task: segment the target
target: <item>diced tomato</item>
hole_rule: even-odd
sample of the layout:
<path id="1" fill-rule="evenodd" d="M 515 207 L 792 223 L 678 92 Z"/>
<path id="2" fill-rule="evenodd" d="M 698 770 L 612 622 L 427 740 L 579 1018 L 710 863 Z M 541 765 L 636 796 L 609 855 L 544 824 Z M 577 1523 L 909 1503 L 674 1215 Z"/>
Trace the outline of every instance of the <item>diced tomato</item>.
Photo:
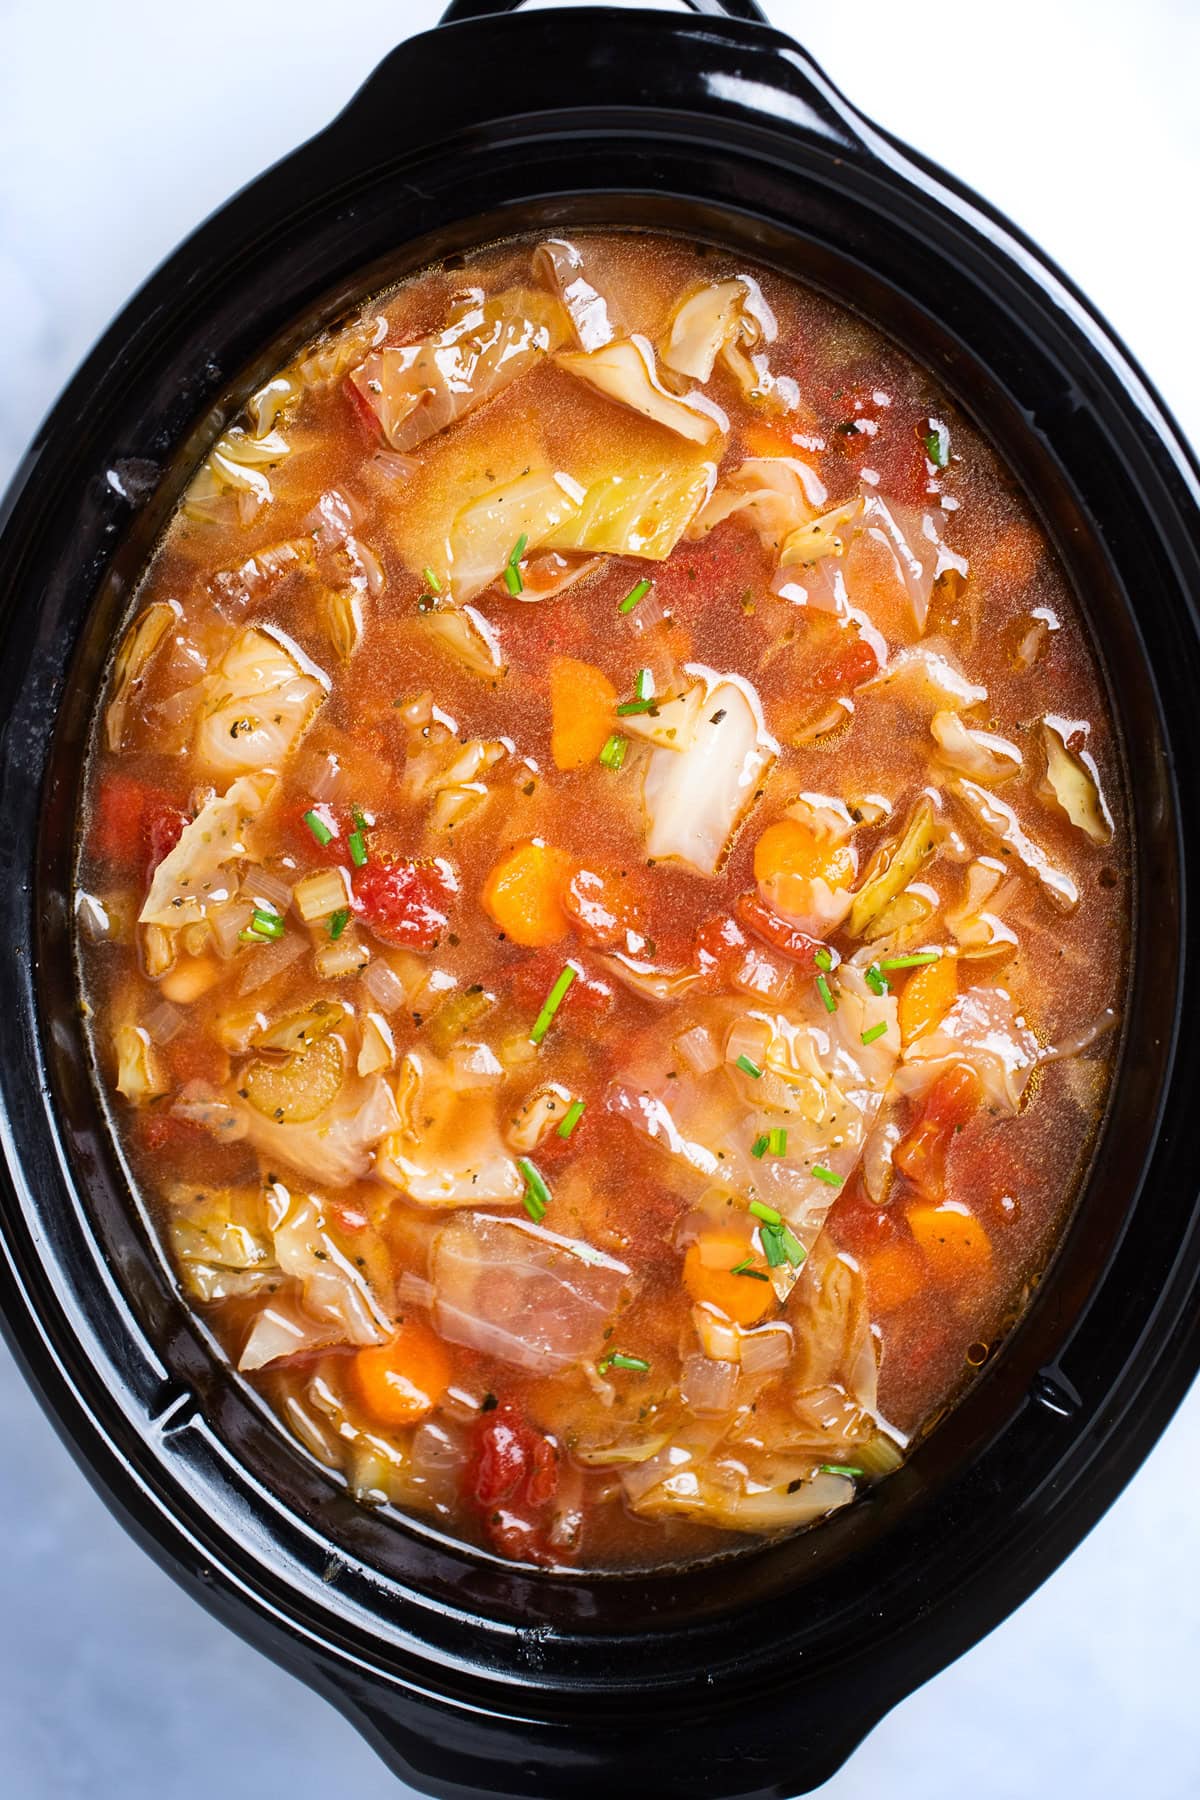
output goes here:
<path id="1" fill-rule="evenodd" d="M 372 405 L 369 397 L 356 382 L 357 371 L 352 371 L 342 383 L 342 388 L 354 414 L 372 440 L 378 441 L 381 436 L 381 426 L 379 417 Z"/>
<path id="2" fill-rule="evenodd" d="M 740 895 L 735 906 L 737 917 L 741 924 L 783 955 L 809 968 L 815 968 L 815 954 L 822 946 L 821 941 L 789 924 L 762 901 L 758 894 L 752 890 Z"/>
<path id="3" fill-rule="evenodd" d="M 187 815 L 160 790 L 131 775 L 112 770 L 99 782 L 88 834 L 88 845 L 94 854 L 108 862 L 130 868 L 140 866 L 148 880 L 164 857 L 176 844 L 188 820 Z"/>
<path id="4" fill-rule="evenodd" d="M 746 946 L 746 938 L 736 920 L 727 914 L 713 916 L 703 922 L 696 932 L 693 943 L 693 959 L 697 969 L 715 985 L 726 978 L 732 966 L 740 965 Z"/>
<path id="5" fill-rule="evenodd" d="M 929 1090 L 920 1116 L 893 1152 L 893 1163 L 918 1189 L 925 1198 L 936 1204 L 944 1198 L 946 1153 L 954 1133 L 973 1116 L 981 1101 L 981 1084 L 976 1071 L 967 1063 L 960 1063 L 943 1073 Z"/>
<path id="6" fill-rule="evenodd" d="M 158 1153 L 167 1150 L 176 1151 L 200 1145 L 208 1137 L 205 1128 L 194 1121 L 180 1118 L 164 1111 L 150 1111 L 139 1115 L 138 1132 L 145 1149 Z"/>
<path id="7" fill-rule="evenodd" d="M 876 653 L 868 642 L 861 637 L 856 636 L 844 644 L 840 651 L 816 672 L 811 684 L 817 691 L 843 693 L 852 690 L 875 675 L 879 667 Z"/>
<path id="8" fill-rule="evenodd" d="M 474 1456 L 468 1467 L 471 1496 L 483 1515 L 485 1529 L 495 1548 L 512 1558 L 540 1563 L 551 1559 L 546 1534 L 551 1521 L 548 1509 L 558 1490 L 558 1459 L 555 1444 L 534 1428 L 512 1401 L 504 1400 L 492 1411 L 483 1415 L 477 1424 Z"/>
<path id="9" fill-rule="evenodd" d="M 458 891 L 458 880 L 449 864 L 441 858 L 422 862 L 406 859 L 383 861 L 372 860 L 355 871 L 353 879 L 353 903 L 355 911 L 379 940 L 397 947 L 424 950 L 434 948 L 448 928 L 450 903 Z"/>

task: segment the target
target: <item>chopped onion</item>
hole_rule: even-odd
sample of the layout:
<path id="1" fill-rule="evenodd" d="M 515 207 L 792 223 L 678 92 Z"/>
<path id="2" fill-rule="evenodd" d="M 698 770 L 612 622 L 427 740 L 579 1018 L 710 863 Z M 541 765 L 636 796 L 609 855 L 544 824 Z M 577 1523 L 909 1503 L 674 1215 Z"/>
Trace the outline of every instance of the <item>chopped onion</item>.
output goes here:
<path id="1" fill-rule="evenodd" d="M 307 763 L 302 784 L 310 798 L 317 803 L 334 800 L 342 796 L 345 786 L 345 775 L 336 752 L 322 752 Z"/>
<path id="2" fill-rule="evenodd" d="M 490 1047 L 484 1043 L 458 1042 L 451 1047 L 446 1058 L 448 1074 L 459 1091 L 493 1088 L 503 1084 L 507 1073 Z"/>
<path id="3" fill-rule="evenodd" d="M 185 1014 L 169 1001 L 163 1001 L 145 1017 L 145 1028 L 152 1042 L 158 1045 L 163 1045 L 171 1041 L 177 1034 L 185 1022 Z"/>
<path id="4" fill-rule="evenodd" d="M 675 1043 L 676 1053 L 697 1076 L 709 1073 L 720 1065 L 722 1056 L 712 1035 L 704 1026 L 695 1026 L 680 1036 Z"/>
<path id="5" fill-rule="evenodd" d="M 408 997 L 408 991 L 404 983 L 387 962 L 380 958 L 370 964 L 363 978 L 365 987 L 384 1012 L 389 1014 L 397 1012 L 405 1007 Z"/>
<path id="6" fill-rule="evenodd" d="M 742 1331 L 740 1339 L 740 1355 L 741 1367 L 748 1376 L 761 1375 L 786 1366 L 791 1359 L 793 1348 L 793 1336 L 791 1328 L 786 1323 L 778 1322 Z"/>
<path id="7" fill-rule="evenodd" d="M 398 1297 L 402 1304 L 421 1307 L 427 1309 L 433 1305 L 435 1294 L 433 1283 L 406 1269 L 401 1275 L 397 1289 Z"/>
<path id="8" fill-rule="evenodd" d="M 292 931 L 279 939 L 262 947 L 252 947 L 244 958 L 244 967 L 237 989 L 239 996 L 244 996 L 257 990 L 276 977 L 300 955 L 305 947 L 303 935 Z"/>
<path id="9" fill-rule="evenodd" d="M 282 916 L 289 912 L 292 902 L 293 889 L 291 884 L 263 869 L 256 868 L 243 878 L 243 893 L 247 895 L 255 908 L 267 907 Z"/>
<path id="10" fill-rule="evenodd" d="M 690 1410 L 699 1416 L 722 1416 L 732 1410 L 737 1390 L 738 1368 L 733 1362 L 712 1360 L 706 1356 L 694 1354 L 684 1359 L 680 1377 L 681 1396 Z"/>

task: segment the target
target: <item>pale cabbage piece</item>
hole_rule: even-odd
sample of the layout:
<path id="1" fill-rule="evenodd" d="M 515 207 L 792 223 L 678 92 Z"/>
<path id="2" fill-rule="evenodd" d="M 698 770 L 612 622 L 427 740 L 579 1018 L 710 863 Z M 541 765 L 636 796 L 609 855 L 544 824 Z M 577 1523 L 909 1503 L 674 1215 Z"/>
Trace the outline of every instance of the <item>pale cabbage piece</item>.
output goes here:
<path id="1" fill-rule="evenodd" d="M 134 1105 L 143 1105 L 169 1091 L 170 1083 L 158 1052 L 145 1028 L 131 1022 L 117 1025 L 113 1033 L 113 1045 L 117 1058 L 116 1090 Z"/>
<path id="2" fill-rule="evenodd" d="M 703 286 L 680 298 L 669 320 L 660 351 L 661 364 L 672 374 L 703 384 L 710 380 L 719 358 L 748 399 L 776 410 L 793 410 L 799 403 L 799 389 L 793 378 L 773 376 L 761 345 L 773 343 L 779 334 L 776 319 L 755 278 L 743 273 L 731 279 Z"/>
<path id="3" fill-rule="evenodd" d="M 276 784 L 272 774 L 239 777 L 223 795 L 213 795 L 184 829 L 178 842 L 156 869 L 138 923 L 174 930 L 204 919 L 207 907 L 231 900 L 238 886 L 237 876 L 228 866 L 251 854 L 251 823 L 265 805 Z"/>
<path id="4" fill-rule="evenodd" d="M 1009 1116 L 1017 1111 L 1028 1080 L 1039 1060 L 1039 1043 L 1004 987 L 973 987 L 960 994 L 935 1028 L 922 1034 L 907 1047 L 893 1080 L 896 1091 L 907 1096 L 923 1094 L 941 1074 L 960 1063 L 968 1063 L 980 1077 L 986 1106 Z"/>
<path id="5" fill-rule="evenodd" d="M 942 535 L 948 521 L 941 509 L 919 512 L 871 492 L 865 499 L 857 536 L 882 549 L 889 561 L 899 591 L 905 596 L 918 636 L 924 632 L 934 580 L 950 570 L 964 578 L 970 570 L 965 559 L 948 548 Z M 847 566 L 846 580 L 852 599 L 856 588 L 856 569 L 853 554 Z"/>
<path id="6" fill-rule="evenodd" d="M 729 473 L 713 493 L 689 529 L 689 537 L 701 538 L 726 518 L 742 512 L 768 551 L 780 551 L 788 538 L 816 516 L 827 500 L 827 491 L 814 469 L 803 458 L 783 456 L 749 457 Z"/>
<path id="7" fill-rule="evenodd" d="M 256 626 L 245 629 L 232 642 L 206 680 L 195 739 L 195 755 L 210 769 L 228 777 L 270 767 L 278 770 L 301 739 L 329 691 L 329 678 L 289 639 L 276 629 Z"/>
<path id="8" fill-rule="evenodd" d="M 283 1279 L 274 1251 L 260 1192 L 223 1189 L 195 1195 L 191 1189 L 182 1189 L 172 1196 L 166 1227 L 175 1264 L 184 1288 L 195 1298 L 205 1302 L 245 1297 L 275 1290 Z"/>
<path id="9" fill-rule="evenodd" d="M 393 1092 L 384 1078 L 378 1075 L 362 1079 L 346 1079 L 335 1101 L 311 1121 L 287 1124 L 265 1117 L 233 1092 L 226 1109 L 236 1128 L 270 1165 L 285 1164 L 307 1180 L 334 1191 L 371 1173 L 373 1149 L 400 1124 Z"/>
<path id="10" fill-rule="evenodd" d="M 1018 943 L 1017 935 L 995 910 L 1003 905 L 1016 885 L 1016 879 L 999 859 L 983 857 L 973 860 L 967 870 L 962 897 L 958 905 L 945 911 L 944 922 L 956 942 L 960 957 L 975 958 L 993 954 L 1005 948 L 1015 948 Z"/>
<path id="11" fill-rule="evenodd" d="M 113 662 L 110 698 L 104 714 L 105 741 L 109 750 L 118 751 L 123 747 L 130 704 L 135 699 L 150 665 L 171 627 L 182 619 L 182 609 L 176 601 L 155 601 L 141 611 L 125 633 Z"/>
<path id="12" fill-rule="evenodd" d="M 878 1361 L 865 1282 L 857 1263 L 838 1252 L 828 1236 L 817 1240 L 789 1302 L 789 1315 L 797 1346 L 789 1369 L 793 1409 L 803 1431 L 812 1433 L 812 1448 L 826 1460 L 837 1462 L 854 1441 L 871 1434 L 878 1424 Z M 842 1409 L 830 1404 L 835 1398 L 844 1401 Z M 829 1427 L 835 1419 L 832 1442 Z"/>
<path id="13" fill-rule="evenodd" d="M 399 1123 L 379 1147 L 375 1173 L 405 1194 L 415 1204 L 434 1209 L 520 1202 L 526 1180 L 500 1134 L 495 1096 L 484 1088 L 461 1089 L 451 1066 L 422 1051 L 412 1050 L 402 1058 L 395 1083 Z"/>
<path id="14" fill-rule="evenodd" d="M 855 497 L 794 528 L 780 547 L 779 566 L 781 570 L 797 567 L 809 567 L 827 557 L 842 558 L 862 516 L 864 503 L 861 495 Z"/>
<path id="15" fill-rule="evenodd" d="M 716 478 L 716 463 L 706 460 L 666 461 L 666 466 L 623 466 L 620 451 L 614 451 L 614 468 L 587 483 L 579 508 L 545 540 L 544 548 L 592 554 L 636 556 L 658 562 L 667 558 L 711 492 Z"/>
<path id="16" fill-rule="evenodd" d="M 342 1341 L 362 1346 L 383 1343 L 393 1333 L 393 1321 L 374 1293 L 362 1271 L 340 1247 L 329 1230 L 322 1201 L 312 1194 L 294 1195 L 278 1181 L 267 1189 L 268 1225 L 272 1233 L 276 1261 L 284 1275 L 299 1283 L 304 1309 L 317 1320 L 338 1326 Z"/>
<path id="17" fill-rule="evenodd" d="M 707 684 L 701 680 L 694 680 L 681 693 L 665 695 L 655 701 L 654 710 L 625 716 L 619 721 L 622 734 L 638 738 L 658 748 L 682 752 L 691 749 L 701 725 L 707 694 Z"/>
<path id="18" fill-rule="evenodd" d="M 281 1293 L 266 1300 L 255 1316 L 237 1365 L 241 1372 L 253 1372 L 283 1358 L 314 1353 L 342 1341 L 337 1325 L 327 1320 L 317 1320 L 307 1313 L 296 1296 Z"/>
<path id="19" fill-rule="evenodd" d="M 560 303 L 552 297 L 532 290 L 511 289 L 484 300 L 481 290 L 470 290 L 447 325 L 439 332 L 410 344 L 374 350 L 348 378 L 379 421 L 382 433 L 393 451 L 408 452 L 502 391 L 563 341 L 567 325 Z"/>
<path id="20" fill-rule="evenodd" d="M 934 714 L 930 721 L 930 730 L 939 747 L 940 761 L 954 771 L 985 784 L 1001 783 L 1018 773 L 1023 766 L 1023 757 L 1018 747 L 1005 737 L 966 726 L 957 712 L 945 710 Z"/>
<path id="21" fill-rule="evenodd" d="M 383 343 L 387 336 L 388 322 L 383 314 L 368 314 L 325 336 L 308 350 L 295 367 L 295 373 L 306 389 L 319 392 L 334 386 L 372 351 Z"/>
<path id="22" fill-rule="evenodd" d="M 804 990 L 785 1007 L 745 1009 L 726 999 L 693 1000 L 687 1016 L 725 1046 L 725 1062 L 705 1074 L 676 1064 L 669 1051 L 679 1028 L 677 1017 L 665 1018 L 663 1046 L 631 1057 L 628 1075 L 610 1089 L 605 1104 L 677 1165 L 687 1193 L 698 1176 L 704 1184 L 744 1199 L 756 1198 L 778 1209 L 806 1251 L 815 1243 L 839 1188 L 853 1172 L 892 1075 L 900 1047 L 894 995 L 875 996 L 857 969 L 842 965 L 837 1012 L 828 1015 L 814 986 Z M 788 1129 L 786 1156 L 754 1158 L 754 1142 L 777 1126 Z M 736 1066 L 743 1044 L 753 1045 L 751 1058 L 765 1072 L 757 1079 Z M 789 1263 L 772 1272 L 777 1292 L 785 1295 L 797 1276 Z M 861 1036 L 881 1023 L 885 1032 L 864 1046 Z M 832 1183 L 810 1173 L 816 1165 L 838 1179 Z M 676 1078 L 666 1082 L 662 1070 L 675 1066 Z"/>
<path id="23" fill-rule="evenodd" d="M 526 549 L 535 549 L 554 536 L 555 531 L 578 512 L 585 496 L 582 487 L 569 474 L 540 463 L 505 483 L 498 482 L 467 501 L 455 515 L 444 538 L 428 545 L 428 562 L 443 586 L 460 603 L 473 599 L 502 575 L 520 538 L 526 539 Z"/>
<path id="24" fill-rule="evenodd" d="M 854 603 L 849 592 L 841 563 L 837 558 L 825 557 L 809 566 L 777 570 L 772 580 L 773 592 L 788 603 L 827 613 L 839 620 L 844 628 L 854 627 L 862 640 L 871 648 L 877 663 L 881 668 L 887 663 L 889 654 L 887 641 L 868 612 Z M 837 708 L 852 713 L 855 702 L 840 696 L 834 704 L 832 723 L 836 722 Z M 860 689 L 869 684 L 861 682 Z"/>
<path id="25" fill-rule="evenodd" d="M 728 432 L 729 422 L 721 408 L 695 389 L 681 397 L 670 393 L 659 378 L 653 347 L 643 335 L 634 333 L 630 338 L 616 340 L 590 352 L 560 351 L 555 358 L 557 365 L 614 401 L 627 407 L 693 443 L 708 445 Z"/>
<path id="26" fill-rule="evenodd" d="M 1055 801 L 1073 825 L 1080 830 L 1095 844 L 1103 846 L 1111 841 L 1114 829 L 1112 816 L 1103 792 L 1095 761 L 1085 747 L 1091 726 L 1085 721 L 1068 720 L 1057 715 L 1046 715 L 1041 724 L 1046 757 L 1045 777 L 1038 791 L 1045 797 Z"/>
<path id="27" fill-rule="evenodd" d="M 919 799 L 900 836 L 886 841 L 877 848 L 865 872 L 862 884 L 853 895 L 847 927 L 850 936 L 862 937 L 875 919 L 915 878 L 934 853 L 938 845 L 934 809 L 930 797 L 924 793 Z"/>
<path id="28" fill-rule="evenodd" d="M 921 644 L 901 649 L 882 664 L 879 673 L 863 684 L 859 692 L 883 691 L 903 700 L 906 705 L 928 709 L 931 714 L 944 710 L 969 710 L 988 701 L 988 689 L 965 678 L 948 645 L 939 639 L 931 638 Z"/>
<path id="29" fill-rule="evenodd" d="M 611 341 L 615 333 L 609 302 L 588 278 L 586 255 L 577 245 L 566 239 L 550 239 L 542 243 L 533 254 L 533 269 L 556 293 L 568 317 L 579 348 L 586 352 L 597 350 Z"/>
<path id="30" fill-rule="evenodd" d="M 603 557 L 561 551 L 543 545 L 522 559 L 522 590 L 514 598 L 525 604 L 537 604 L 558 595 L 603 566 Z M 576 519 L 580 518 L 588 499 L 585 491 L 585 500 Z"/>
<path id="31" fill-rule="evenodd" d="M 639 1516 L 649 1518 L 684 1518 L 730 1530 L 764 1534 L 798 1529 L 830 1514 L 854 1499 L 855 1485 L 850 1477 L 799 1470 L 795 1462 L 774 1457 L 757 1476 L 748 1469 L 738 1444 L 725 1457 L 712 1453 L 707 1446 L 691 1446 L 682 1435 L 622 1478 L 628 1503 Z"/>
<path id="32" fill-rule="evenodd" d="M 457 1215 L 436 1233 L 430 1250 L 429 1275 L 433 1290 L 432 1319 L 442 1337 L 538 1374 L 557 1375 L 583 1363 L 591 1363 L 603 1352 L 605 1330 L 631 1287 L 630 1271 L 624 1264 L 583 1241 L 567 1238 L 522 1218 L 504 1218 L 475 1212 Z"/>
<path id="33" fill-rule="evenodd" d="M 655 860 L 677 858 L 701 875 L 715 875 L 736 830 L 752 806 L 780 749 L 769 734 L 756 689 L 740 675 L 722 675 L 702 664 L 686 664 L 684 672 L 703 684 L 704 697 L 697 731 L 684 750 L 654 748 L 646 763 L 643 779 L 643 801 L 647 822 L 647 854 Z"/>
<path id="34" fill-rule="evenodd" d="M 993 793 L 966 778 L 957 778 L 950 783 L 951 792 L 964 804 L 980 826 L 1001 846 L 1015 857 L 1042 887 L 1056 906 L 1067 912 L 1074 910 L 1080 898 L 1078 885 L 1070 874 L 1052 864 L 1047 854 L 1023 829 L 1013 808 Z"/>
<path id="35" fill-rule="evenodd" d="M 422 621 L 424 631 L 466 668 L 486 678 L 494 678 L 503 672 L 505 665 L 497 634 L 483 614 L 469 604 L 454 608 L 440 608 L 425 615 Z"/>

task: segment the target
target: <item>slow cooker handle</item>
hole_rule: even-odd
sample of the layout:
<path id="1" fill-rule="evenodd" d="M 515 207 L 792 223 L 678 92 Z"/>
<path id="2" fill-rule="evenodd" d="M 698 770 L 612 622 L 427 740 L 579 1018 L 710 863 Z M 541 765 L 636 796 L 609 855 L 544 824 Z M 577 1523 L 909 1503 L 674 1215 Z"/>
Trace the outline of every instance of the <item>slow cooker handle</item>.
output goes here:
<path id="1" fill-rule="evenodd" d="M 443 25 L 513 12 L 519 9 L 524 0 L 450 0 L 439 23 Z M 769 24 L 766 15 L 756 0 L 683 0 L 693 12 L 715 17 L 726 17 L 756 23 Z"/>

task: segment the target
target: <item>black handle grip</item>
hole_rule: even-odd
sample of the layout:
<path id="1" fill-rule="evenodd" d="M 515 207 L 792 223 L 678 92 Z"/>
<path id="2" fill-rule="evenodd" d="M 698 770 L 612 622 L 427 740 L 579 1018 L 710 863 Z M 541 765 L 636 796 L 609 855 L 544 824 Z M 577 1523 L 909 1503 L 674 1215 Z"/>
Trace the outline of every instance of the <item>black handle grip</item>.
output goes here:
<path id="1" fill-rule="evenodd" d="M 444 25 L 468 20 L 501 15 L 518 10 L 524 0 L 450 0 L 439 23 Z M 769 22 L 757 0 L 683 0 L 693 12 L 714 17 L 725 17 L 764 24 Z"/>

